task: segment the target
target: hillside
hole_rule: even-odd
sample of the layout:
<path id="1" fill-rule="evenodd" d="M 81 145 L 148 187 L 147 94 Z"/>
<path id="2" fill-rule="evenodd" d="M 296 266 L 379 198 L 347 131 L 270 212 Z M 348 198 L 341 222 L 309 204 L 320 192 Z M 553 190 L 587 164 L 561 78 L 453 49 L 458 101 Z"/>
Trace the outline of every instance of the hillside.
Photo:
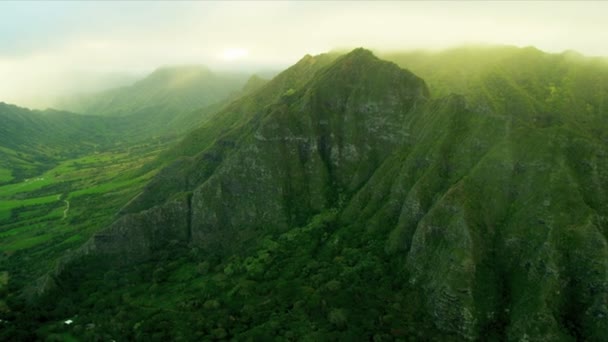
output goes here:
<path id="1" fill-rule="evenodd" d="M 77 250 L 66 255 L 57 268 L 32 288 L 41 295 L 30 309 L 14 315 L 11 332 L 27 336 L 68 335 L 86 339 L 191 340 L 207 338 L 314 340 L 400 339 L 451 340 L 605 340 L 608 327 L 607 165 L 605 95 L 608 67 L 595 60 L 543 53 L 535 49 L 492 50 L 449 52 L 430 57 L 406 54 L 389 57 L 413 73 L 360 48 L 344 55 L 307 56 L 269 82 L 227 105 L 163 157 L 172 163 L 157 174 L 129 204 L 122 208 L 116 220 Z M 77 322 L 73 329 L 61 322 L 70 316 Z M 475 65 L 476 54 L 489 63 Z M 8 298 L 14 307 L 21 302 L 15 297 Z"/>

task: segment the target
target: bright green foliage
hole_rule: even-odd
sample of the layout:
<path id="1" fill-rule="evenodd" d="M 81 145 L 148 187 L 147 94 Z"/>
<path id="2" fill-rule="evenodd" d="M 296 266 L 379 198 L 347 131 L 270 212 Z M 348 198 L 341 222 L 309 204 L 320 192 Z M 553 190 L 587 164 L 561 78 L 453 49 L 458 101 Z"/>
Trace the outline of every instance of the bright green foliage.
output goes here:
<path id="1" fill-rule="evenodd" d="M 10 169 L 2 168 L 0 168 L 0 184 L 3 183 L 5 183 L 10 181 L 13 179 L 12 172 Z"/>

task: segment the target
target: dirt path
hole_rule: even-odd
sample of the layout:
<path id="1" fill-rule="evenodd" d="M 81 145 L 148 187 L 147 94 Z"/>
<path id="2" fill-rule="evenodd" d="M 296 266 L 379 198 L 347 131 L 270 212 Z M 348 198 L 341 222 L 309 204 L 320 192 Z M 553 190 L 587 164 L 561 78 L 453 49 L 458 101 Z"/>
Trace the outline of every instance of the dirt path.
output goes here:
<path id="1" fill-rule="evenodd" d="M 68 212 L 70 208 L 70 202 L 68 200 L 64 200 L 64 201 L 66 204 L 66 209 L 64 209 L 63 214 L 63 219 L 66 219 L 67 217 Z"/>

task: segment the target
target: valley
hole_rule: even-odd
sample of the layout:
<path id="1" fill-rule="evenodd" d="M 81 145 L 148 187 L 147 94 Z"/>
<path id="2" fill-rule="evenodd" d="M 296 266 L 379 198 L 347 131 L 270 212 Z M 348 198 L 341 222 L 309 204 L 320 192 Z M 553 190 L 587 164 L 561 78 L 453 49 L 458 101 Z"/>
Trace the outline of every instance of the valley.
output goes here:
<path id="1" fill-rule="evenodd" d="M 79 246 L 102 226 L 107 225 L 121 208 L 140 191 L 144 184 L 154 175 L 155 171 L 140 171 L 141 167 L 152 160 L 167 147 L 143 144 L 138 146 L 132 146 L 127 150 L 118 149 L 101 153 L 94 153 L 81 157 L 60 162 L 58 166 L 30 179 L 26 179 L 20 182 L 0 186 L 0 249 L 2 253 L 0 264 L 8 280 L 3 286 L 4 292 L 8 288 L 17 289 L 22 288 L 31 283 L 54 267 L 60 257 L 66 251 Z"/>

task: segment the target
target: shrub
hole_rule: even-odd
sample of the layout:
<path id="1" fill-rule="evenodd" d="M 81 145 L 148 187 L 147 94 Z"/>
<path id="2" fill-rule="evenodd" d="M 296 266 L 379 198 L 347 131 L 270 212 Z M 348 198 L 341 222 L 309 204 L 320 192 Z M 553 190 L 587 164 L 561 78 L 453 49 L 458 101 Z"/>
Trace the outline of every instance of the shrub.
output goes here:
<path id="1" fill-rule="evenodd" d="M 332 309 L 329 313 L 328 318 L 329 322 L 339 329 L 343 329 L 346 327 L 347 319 L 346 313 L 344 309 Z"/>

